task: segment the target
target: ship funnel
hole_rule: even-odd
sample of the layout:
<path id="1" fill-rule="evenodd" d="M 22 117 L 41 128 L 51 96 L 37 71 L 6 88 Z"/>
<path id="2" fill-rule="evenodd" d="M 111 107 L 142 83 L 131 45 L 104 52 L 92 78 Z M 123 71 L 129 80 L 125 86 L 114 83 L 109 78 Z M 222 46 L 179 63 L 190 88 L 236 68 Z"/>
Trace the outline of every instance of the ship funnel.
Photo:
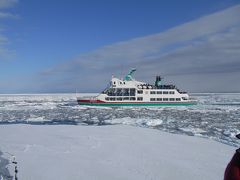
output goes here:
<path id="1" fill-rule="evenodd" d="M 124 79 L 126 81 L 130 81 L 134 79 L 132 77 L 133 73 L 137 70 L 135 68 L 132 68 L 127 75 L 126 75 Z"/>
<path id="2" fill-rule="evenodd" d="M 162 85 L 162 78 L 160 76 L 156 76 L 155 86 L 157 87 Z"/>

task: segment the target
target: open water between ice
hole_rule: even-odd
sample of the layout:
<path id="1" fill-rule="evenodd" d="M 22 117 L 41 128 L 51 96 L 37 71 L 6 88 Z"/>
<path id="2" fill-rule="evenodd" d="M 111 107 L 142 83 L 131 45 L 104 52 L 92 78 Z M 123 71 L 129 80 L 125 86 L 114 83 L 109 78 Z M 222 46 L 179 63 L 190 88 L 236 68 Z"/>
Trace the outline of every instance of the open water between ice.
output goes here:
<path id="1" fill-rule="evenodd" d="M 108 125 L 123 124 L 153 128 L 173 133 L 184 134 L 192 136 L 197 136 L 214 139 L 223 143 L 239 147 L 240 143 L 235 137 L 236 134 L 240 132 L 240 93 L 200 93 L 191 95 L 199 101 L 198 105 L 183 107 L 101 107 L 81 106 L 76 103 L 76 94 L 44 94 L 22 95 L 0 95 L 0 124 L 12 124 L 21 123 L 25 124 L 46 125 L 70 124 L 71 125 Z M 84 96 L 90 94 L 79 94 L 79 96 Z"/>

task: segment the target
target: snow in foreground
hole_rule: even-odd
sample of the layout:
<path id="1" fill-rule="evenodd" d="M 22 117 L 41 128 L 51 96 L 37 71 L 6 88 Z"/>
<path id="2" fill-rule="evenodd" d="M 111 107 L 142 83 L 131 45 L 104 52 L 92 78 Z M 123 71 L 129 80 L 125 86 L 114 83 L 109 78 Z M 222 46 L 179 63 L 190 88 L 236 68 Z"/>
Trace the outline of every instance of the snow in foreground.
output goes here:
<path id="1" fill-rule="evenodd" d="M 125 179 L 162 179 L 180 179 L 184 180 L 189 179 L 202 180 L 207 179 L 216 180 L 223 179 L 224 170 L 234 151 L 233 147 L 209 140 L 205 139 L 181 135 L 171 134 L 151 129 L 119 125 L 111 126 L 83 126 L 61 125 L 54 126 L 26 125 L 0 125 L 0 149 L 3 153 L 8 152 L 15 155 L 18 162 L 18 176 L 20 180 L 77 180 L 82 179 L 86 180 L 99 179 L 106 180 Z"/>

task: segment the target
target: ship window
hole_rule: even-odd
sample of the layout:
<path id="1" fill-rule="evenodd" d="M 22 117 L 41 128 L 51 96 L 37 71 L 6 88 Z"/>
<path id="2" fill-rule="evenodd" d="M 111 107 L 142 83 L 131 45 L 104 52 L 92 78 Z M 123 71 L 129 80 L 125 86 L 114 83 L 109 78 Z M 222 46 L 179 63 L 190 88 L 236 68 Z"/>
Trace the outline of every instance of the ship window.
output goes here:
<path id="1" fill-rule="evenodd" d="M 137 97 L 138 102 L 139 101 L 142 101 L 143 99 L 143 97 Z"/>
<path id="2" fill-rule="evenodd" d="M 123 94 L 123 92 L 121 88 L 117 88 L 119 89 L 116 89 L 116 96 L 122 96 Z"/>
<path id="3" fill-rule="evenodd" d="M 108 90 L 109 89 L 105 89 L 103 92 L 102 90 L 102 94 L 107 94 Z"/>
<path id="4" fill-rule="evenodd" d="M 157 98 L 157 101 L 162 101 L 162 98 Z"/>
<path id="5" fill-rule="evenodd" d="M 112 88 L 110 88 L 107 92 L 108 96 L 113 96 L 114 92 Z"/>
<path id="6" fill-rule="evenodd" d="M 169 94 L 175 94 L 175 92 L 173 91 L 169 91 Z"/>
<path id="7" fill-rule="evenodd" d="M 180 98 L 176 98 L 176 101 L 181 101 L 181 99 Z"/>
<path id="8" fill-rule="evenodd" d="M 162 94 L 162 91 L 157 91 L 157 94 Z"/>
<path id="9" fill-rule="evenodd" d="M 123 97 L 123 100 L 129 100 L 129 97 Z"/>
<path id="10" fill-rule="evenodd" d="M 117 98 L 118 101 L 122 101 L 122 98 L 120 97 Z"/>
<path id="11" fill-rule="evenodd" d="M 175 101 L 175 98 L 169 98 L 169 101 Z"/>
<path id="12" fill-rule="evenodd" d="M 139 94 L 143 94 L 143 91 L 142 90 L 138 90 L 137 93 Z"/>
<path id="13" fill-rule="evenodd" d="M 136 89 L 132 88 L 130 90 L 130 96 L 135 96 L 135 90 Z"/>
<path id="14" fill-rule="evenodd" d="M 111 101 L 115 101 L 115 98 L 111 97 L 110 100 Z"/>
<path id="15" fill-rule="evenodd" d="M 130 101 L 131 100 L 135 101 L 137 99 L 134 97 L 130 97 Z"/>
<path id="16" fill-rule="evenodd" d="M 106 97 L 105 100 L 109 101 L 109 97 Z"/>
<path id="17" fill-rule="evenodd" d="M 123 89 L 123 96 L 129 96 L 129 90 L 130 89 L 127 88 Z"/>
<path id="18" fill-rule="evenodd" d="M 117 94 L 117 89 L 115 88 L 113 88 L 113 91 L 112 96 L 116 96 Z"/>
<path id="19" fill-rule="evenodd" d="M 157 99 L 153 98 L 150 98 L 150 101 L 155 101 Z"/>
<path id="20" fill-rule="evenodd" d="M 115 85 L 116 83 L 114 80 L 113 84 Z"/>
<path id="21" fill-rule="evenodd" d="M 163 94 L 168 94 L 168 91 L 163 91 Z"/>
<path id="22" fill-rule="evenodd" d="M 156 92 L 154 91 L 150 91 L 150 94 L 156 94 Z"/>
<path id="23" fill-rule="evenodd" d="M 163 101 L 168 101 L 168 98 L 163 98 Z"/>

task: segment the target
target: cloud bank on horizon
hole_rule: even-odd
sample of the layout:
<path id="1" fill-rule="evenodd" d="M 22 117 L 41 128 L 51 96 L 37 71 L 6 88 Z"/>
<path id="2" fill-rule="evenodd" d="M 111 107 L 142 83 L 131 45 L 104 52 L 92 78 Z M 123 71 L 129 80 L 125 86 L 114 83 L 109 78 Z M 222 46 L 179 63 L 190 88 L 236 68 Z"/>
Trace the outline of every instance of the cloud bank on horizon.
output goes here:
<path id="1" fill-rule="evenodd" d="M 131 67 L 135 67 L 140 71 L 136 74 L 136 78 L 140 78 L 147 81 L 153 81 L 156 74 L 162 74 L 168 82 L 177 84 L 181 88 L 194 92 L 240 92 L 240 84 L 237 83 L 240 76 L 240 4 L 236 6 L 214 13 L 172 28 L 164 32 L 117 43 L 103 47 L 91 52 L 81 55 L 73 60 L 71 60 L 66 63 L 44 71 L 37 77 L 42 81 L 41 87 L 47 90 L 58 91 L 58 88 L 66 88 L 62 91 L 74 91 L 75 88 L 82 92 L 91 91 L 96 92 L 104 88 L 106 81 L 110 78 L 112 74 L 122 75 L 128 71 Z"/>

